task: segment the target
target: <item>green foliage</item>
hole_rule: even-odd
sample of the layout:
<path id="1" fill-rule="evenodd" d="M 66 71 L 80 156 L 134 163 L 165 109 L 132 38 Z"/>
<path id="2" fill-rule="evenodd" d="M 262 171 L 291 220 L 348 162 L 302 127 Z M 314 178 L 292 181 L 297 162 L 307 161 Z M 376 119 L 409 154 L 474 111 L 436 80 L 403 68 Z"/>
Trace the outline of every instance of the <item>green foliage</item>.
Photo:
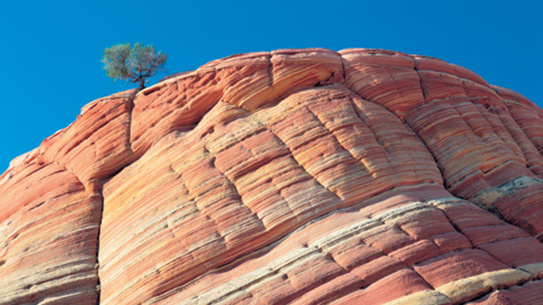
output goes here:
<path id="1" fill-rule="evenodd" d="M 155 53 L 155 48 L 151 45 L 147 46 L 143 46 L 138 42 L 131 48 L 129 43 L 112 46 L 105 49 L 102 61 L 108 76 L 113 78 L 114 81 L 118 80 L 122 80 L 133 83 L 139 83 L 139 88 L 144 89 L 148 78 L 154 76 L 160 71 L 164 71 L 164 65 L 168 55 L 161 52 Z"/>

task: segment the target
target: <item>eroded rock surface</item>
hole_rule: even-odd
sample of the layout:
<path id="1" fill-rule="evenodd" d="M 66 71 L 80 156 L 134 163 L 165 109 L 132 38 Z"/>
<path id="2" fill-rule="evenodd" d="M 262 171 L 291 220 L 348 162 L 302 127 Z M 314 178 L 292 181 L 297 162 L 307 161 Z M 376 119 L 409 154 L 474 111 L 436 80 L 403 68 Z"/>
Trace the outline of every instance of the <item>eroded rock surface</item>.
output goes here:
<path id="1" fill-rule="evenodd" d="M 197 70 L 173 76 L 141 92 L 129 91 L 91 102 L 73 124 L 45 140 L 39 148 L 14 160 L 0 180 L 0 304 L 487 304 L 538 304 L 543 288 L 543 110 L 517 93 L 490 85 L 472 71 L 432 58 L 382 50 L 350 49 L 337 52 L 321 49 L 306 49 L 243 54 L 208 63 Z"/>

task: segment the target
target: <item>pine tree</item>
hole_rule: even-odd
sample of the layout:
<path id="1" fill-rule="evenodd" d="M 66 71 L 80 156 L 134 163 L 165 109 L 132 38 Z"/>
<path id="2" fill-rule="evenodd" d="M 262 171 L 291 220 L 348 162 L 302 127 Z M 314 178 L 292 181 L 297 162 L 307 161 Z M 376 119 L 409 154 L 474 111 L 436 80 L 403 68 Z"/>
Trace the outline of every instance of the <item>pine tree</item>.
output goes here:
<path id="1" fill-rule="evenodd" d="M 102 61 L 105 64 L 104 69 L 109 77 L 112 77 L 114 81 L 118 80 L 122 80 L 133 83 L 138 83 L 140 90 L 144 88 L 148 78 L 154 76 L 160 71 L 164 71 L 164 65 L 168 55 L 161 52 L 156 53 L 153 45 L 143 46 L 139 43 L 135 43 L 132 49 L 129 43 L 116 45 L 106 49 Z"/>

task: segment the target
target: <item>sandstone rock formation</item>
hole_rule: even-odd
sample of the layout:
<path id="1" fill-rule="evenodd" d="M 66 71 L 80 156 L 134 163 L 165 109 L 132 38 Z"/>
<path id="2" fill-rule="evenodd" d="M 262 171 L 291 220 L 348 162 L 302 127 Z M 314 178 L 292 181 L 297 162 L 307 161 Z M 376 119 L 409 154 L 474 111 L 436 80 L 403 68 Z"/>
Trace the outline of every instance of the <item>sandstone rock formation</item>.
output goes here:
<path id="1" fill-rule="evenodd" d="M 543 109 L 511 90 L 492 86 L 475 73 L 437 59 L 382 50 L 350 49 L 338 52 L 322 49 L 305 49 L 243 54 L 211 62 L 195 71 L 176 75 L 140 92 L 127 91 L 89 103 L 74 123 L 45 140 L 39 148 L 14 160 L 8 170 L 0 177 L 0 304 L 450 304 L 543 304 Z"/>

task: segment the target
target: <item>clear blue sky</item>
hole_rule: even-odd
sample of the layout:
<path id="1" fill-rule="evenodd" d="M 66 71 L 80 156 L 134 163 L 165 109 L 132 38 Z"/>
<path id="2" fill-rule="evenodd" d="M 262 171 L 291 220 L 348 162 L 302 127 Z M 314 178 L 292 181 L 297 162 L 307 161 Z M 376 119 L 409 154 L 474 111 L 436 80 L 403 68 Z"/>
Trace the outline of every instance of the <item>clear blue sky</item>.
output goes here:
<path id="1" fill-rule="evenodd" d="M 84 105 L 95 99 L 133 87 L 111 82 L 102 69 L 101 58 L 106 47 L 125 42 L 151 44 L 170 55 L 166 67 L 169 74 L 195 69 L 209 61 L 238 53 L 290 48 L 322 47 L 334 50 L 357 47 L 366 48 L 380 48 L 437 57 L 475 71 L 490 83 L 513 89 L 543 107 L 543 1 L 329 1 L 257 1 L 154 1 L 126 0 L 116 1 L 0 0 L 0 55 L 2 71 L 0 77 L 0 173 L 6 169 L 11 159 L 39 146 L 43 139 L 71 123 Z M 161 73 L 152 82 L 165 76 Z"/>

